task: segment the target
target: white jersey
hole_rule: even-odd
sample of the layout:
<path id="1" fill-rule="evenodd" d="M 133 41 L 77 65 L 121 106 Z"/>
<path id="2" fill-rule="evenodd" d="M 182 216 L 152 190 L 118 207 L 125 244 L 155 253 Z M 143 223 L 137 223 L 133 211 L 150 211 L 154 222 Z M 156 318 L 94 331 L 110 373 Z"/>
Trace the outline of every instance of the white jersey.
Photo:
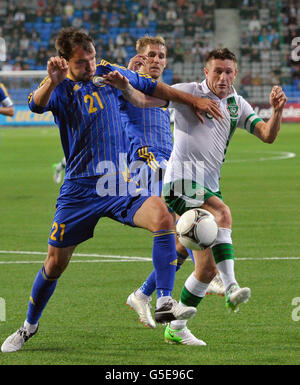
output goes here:
<path id="1" fill-rule="evenodd" d="M 224 118 L 218 121 L 207 114 L 203 115 L 205 122 L 201 123 L 190 107 L 186 105 L 171 102 L 169 107 L 175 109 L 174 118 L 174 147 L 169 161 L 164 180 L 165 183 L 173 182 L 180 179 L 192 180 L 208 188 L 214 192 L 219 191 L 219 186 L 220 172 L 228 145 L 236 127 L 240 127 L 252 133 L 257 122 L 263 120 L 255 114 L 253 109 L 247 101 L 237 94 L 235 90 L 226 98 L 220 99 L 213 93 L 209 90 L 205 80 L 201 83 L 183 83 L 174 85 L 173 87 L 191 94 L 197 97 L 206 97 L 217 101 Z"/>

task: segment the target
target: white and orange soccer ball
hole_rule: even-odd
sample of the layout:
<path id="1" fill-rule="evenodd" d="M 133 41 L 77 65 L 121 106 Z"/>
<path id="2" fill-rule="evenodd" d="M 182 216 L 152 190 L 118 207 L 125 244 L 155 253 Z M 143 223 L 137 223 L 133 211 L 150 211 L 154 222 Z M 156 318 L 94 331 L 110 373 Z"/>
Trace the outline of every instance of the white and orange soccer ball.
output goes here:
<path id="1" fill-rule="evenodd" d="M 207 248 L 213 245 L 216 240 L 218 231 L 218 227 L 217 223 L 213 214 L 206 210 L 197 208 L 186 211 L 178 221 L 176 226 L 176 230 L 178 238 L 181 244 L 187 248 L 194 250 L 199 250 Z"/>

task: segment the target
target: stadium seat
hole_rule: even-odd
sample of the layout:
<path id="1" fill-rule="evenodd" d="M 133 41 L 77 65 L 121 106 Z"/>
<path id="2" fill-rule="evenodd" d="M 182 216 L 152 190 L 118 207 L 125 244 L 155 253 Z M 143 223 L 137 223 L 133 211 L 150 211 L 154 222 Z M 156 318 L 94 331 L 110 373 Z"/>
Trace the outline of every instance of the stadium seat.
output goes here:
<path id="1" fill-rule="evenodd" d="M 83 11 L 81 10 L 75 10 L 73 16 L 75 17 L 82 18 L 83 14 Z"/>
<path id="2" fill-rule="evenodd" d="M 241 79 L 246 72 L 259 72 L 265 85 L 267 84 L 270 74 L 274 67 L 280 67 L 281 73 L 281 77 L 283 84 L 290 84 L 292 75 L 289 63 L 285 62 L 286 54 L 290 49 L 290 45 L 283 41 L 280 46 L 280 50 L 271 50 L 270 55 L 270 60 L 265 60 L 262 62 L 252 62 L 250 55 L 241 55 L 239 65 Z M 111 36 L 115 40 L 120 33 L 128 32 L 134 40 L 147 34 L 152 35 L 161 34 L 165 37 L 166 41 L 174 45 L 176 40 L 174 32 L 165 29 L 164 23 L 160 23 L 158 17 L 155 19 L 151 18 L 147 27 L 138 27 L 134 19 L 130 22 L 129 27 L 120 27 L 117 25 L 108 29 L 107 34 L 98 36 L 103 42 L 105 46 Z M 35 29 L 40 36 L 41 42 L 32 42 L 31 44 L 37 51 L 42 46 L 53 49 L 54 51 L 52 36 L 62 27 L 63 11 L 61 15 L 51 15 L 52 22 L 45 22 L 45 15 L 28 17 L 24 24 L 26 30 L 29 34 Z M 214 45 L 214 24 L 208 28 L 202 23 L 196 26 L 194 36 L 185 36 L 183 31 L 183 36 L 179 36 L 185 49 L 191 49 L 197 40 L 202 41 L 206 39 L 211 39 L 211 45 Z M 195 77 L 199 80 L 199 74 L 203 74 L 203 63 L 195 63 L 195 69 L 191 70 L 188 63 L 175 63 L 170 53 L 168 59 L 170 69 L 188 79 Z M 250 47 L 249 54 L 253 47 L 259 48 L 258 43 L 251 43 L 251 32 L 249 32 L 249 24 L 252 18 L 253 7 L 244 4 L 240 11 L 240 18 L 239 22 L 241 33 L 245 33 L 250 39 L 249 41 Z M 132 12 L 136 15 L 139 13 L 144 13 L 145 17 L 150 16 L 150 4 L 153 2 L 141 2 L 133 0 L 124 0 L 125 5 L 128 13 Z M 76 9 L 76 2 L 72 2 L 75 7 L 73 17 L 82 18 L 85 12 L 91 13 L 91 8 L 83 4 L 83 9 Z M 270 10 L 274 4 L 277 14 L 277 19 L 280 24 L 282 12 L 286 12 L 288 16 L 289 6 L 283 11 L 278 4 L 273 0 L 270 3 Z M 99 25 L 90 21 L 85 21 L 82 26 L 89 31 L 98 31 Z M 130 47 L 126 47 L 127 56 L 128 60 L 135 52 L 135 43 Z M 284 19 L 280 26 L 282 33 L 289 32 L 289 26 Z M 116 14 L 113 8 L 109 7 L 108 18 L 109 22 Z M 205 11 L 207 18 L 214 18 L 213 11 Z M 210 0 L 212 6 L 211 9 L 219 7 L 216 0 Z M 184 19 L 189 20 L 191 11 L 186 9 Z M 34 66 L 33 59 L 26 61 L 25 57 L 25 61 L 33 70 Z M 262 27 L 269 20 L 260 20 Z M 102 51 L 105 58 L 105 48 L 103 47 Z M 295 86 L 298 87 L 298 81 L 295 81 Z M 26 10 L 26 1 L 23 8 Z M 151 11 L 157 12 L 154 7 Z M 204 10 L 206 6 L 206 2 L 204 2 Z M 72 17 L 68 20 L 72 23 Z M 117 7 L 117 16 L 119 11 Z M 63 1 L 63 5 L 67 2 Z M 10 60 L 10 64 L 14 61 Z"/>
<path id="3" fill-rule="evenodd" d="M 89 31 L 91 28 L 91 23 L 89 22 L 84 22 L 83 25 L 84 28 Z"/>

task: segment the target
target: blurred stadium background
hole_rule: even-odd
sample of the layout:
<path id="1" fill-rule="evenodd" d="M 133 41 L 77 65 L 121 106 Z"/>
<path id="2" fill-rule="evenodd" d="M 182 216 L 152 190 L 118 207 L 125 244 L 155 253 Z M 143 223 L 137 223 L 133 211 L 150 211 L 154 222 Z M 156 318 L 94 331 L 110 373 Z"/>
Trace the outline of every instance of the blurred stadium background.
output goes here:
<path id="1" fill-rule="evenodd" d="M 284 121 L 299 121 L 300 117 L 300 75 L 300 66 L 297 55 L 297 36 L 300 36 L 300 1 L 274 0 L 268 1 L 246 0 L 237 1 L 199 0 L 109 0 L 104 1 L 96 0 L 50 0 L 12 1 L 0 0 L 0 46 L 2 46 L 0 68 L 0 81 L 5 84 L 17 108 L 17 112 L 14 118 L 2 118 L 1 125 L 8 124 L 39 123 L 52 124 L 49 116 L 36 122 L 31 115 L 24 113 L 28 92 L 44 77 L 44 72 L 36 72 L 36 78 L 32 78 L 32 74 L 26 71 L 45 71 L 47 60 L 51 55 L 55 55 L 54 41 L 59 29 L 68 26 L 75 26 L 86 30 L 95 39 L 98 58 L 104 58 L 109 61 L 126 65 L 131 57 L 135 55 L 135 42 L 137 38 L 146 34 L 161 35 L 166 39 L 168 48 L 168 67 L 165 71 L 163 80 L 169 84 L 185 81 L 199 81 L 203 79 L 203 69 L 207 52 L 215 47 L 226 46 L 232 49 L 238 55 L 240 71 L 237 86 L 238 91 L 257 107 L 263 116 L 267 118 L 270 113 L 268 109 L 268 96 L 272 85 L 279 84 L 283 86 L 289 100 L 284 116 Z"/>

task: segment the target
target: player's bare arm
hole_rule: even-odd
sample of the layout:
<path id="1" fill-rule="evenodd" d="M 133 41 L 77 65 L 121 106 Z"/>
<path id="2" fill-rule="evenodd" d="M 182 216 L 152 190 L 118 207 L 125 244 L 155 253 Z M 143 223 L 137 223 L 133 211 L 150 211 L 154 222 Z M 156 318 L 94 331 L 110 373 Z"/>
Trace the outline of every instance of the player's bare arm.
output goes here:
<path id="1" fill-rule="evenodd" d="M 0 107 L 0 114 L 7 116 L 11 116 L 11 118 L 14 114 L 14 107 L 10 106 L 12 107 Z"/>
<path id="2" fill-rule="evenodd" d="M 267 122 L 258 122 L 254 130 L 254 134 L 265 143 L 273 143 L 277 136 L 280 129 L 282 118 L 283 109 L 287 101 L 287 98 L 281 87 L 277 86 L 274 86 L 271 91 L 269 101 L 270 99 L 270 104 L 273 108 L 272 114 L 270 118 Z"/>
<path id="3" fill-rule="evenodd" d="M 198 98 L 188 93 L 173 88 L 162 82 L 158 82 L 155 90 L 153 94 L 154 99 L 149 96 L 142 96 L 142 93 L 130 86 L 128 80 L 116 71 L 114 71 L 109 74 L 103 76 L 107 84 L 109 84 L 121 90 L 126 100 L 138 107 L 161 107 L 166 105 L 166 101 L 172 100 L 173 101 L 191 106 L 195 113 L 202 123 L 204 123 L 202 113 L 206 112 L 210 114 L 218 120 L 224 117 L 223 116 L 216 101 L 206 98 Z"/>
<path id="4" fill-rule="evenodd" d="M 36 105 L 44 107 L 48 104 L 52 93 L 59 83 L 60 83 L 66 78 L 68 71 L 68 65 L 65 59 L 57 56 L 56 57 L 52 57 L 48 60 L 47 69 L 48 74 L 48 78 L 43 84 L 43 85 L 36 90 L 33 95 L 33 98 Z"/>
<path id="5" fill-rule="evenodd" d="M 208 113 L 218 120 L 222 119 L 223 116 L 216 101 L 206 98 L 198 98 L 190 94 L 176 89 L 167 85 L 166 83 L 158 82 L 157 86 L 153 94 L 154 97 L 156 97 L 167 100 L 171 100 L 174 102 L 180 103 L 188 105 L 192 108 L 199 119 L 204 124 L 204 120 L 202 114 L 203 112 Z"/>
<path id="6" fill-rule="evenodd" d="M 108 74 L 102 76 L 105 80 L 105 83 L 110 85 L 118 89 L 122 92 L 123 97 L 128 101 L 135 106 L 140 108 L 151 107 L 162 107 L 166 105 L 166 101 L 158 98 L 152 97 L 143 93 L 131 86 L 128 79 L 117 71 L 113 71 Z"/>

